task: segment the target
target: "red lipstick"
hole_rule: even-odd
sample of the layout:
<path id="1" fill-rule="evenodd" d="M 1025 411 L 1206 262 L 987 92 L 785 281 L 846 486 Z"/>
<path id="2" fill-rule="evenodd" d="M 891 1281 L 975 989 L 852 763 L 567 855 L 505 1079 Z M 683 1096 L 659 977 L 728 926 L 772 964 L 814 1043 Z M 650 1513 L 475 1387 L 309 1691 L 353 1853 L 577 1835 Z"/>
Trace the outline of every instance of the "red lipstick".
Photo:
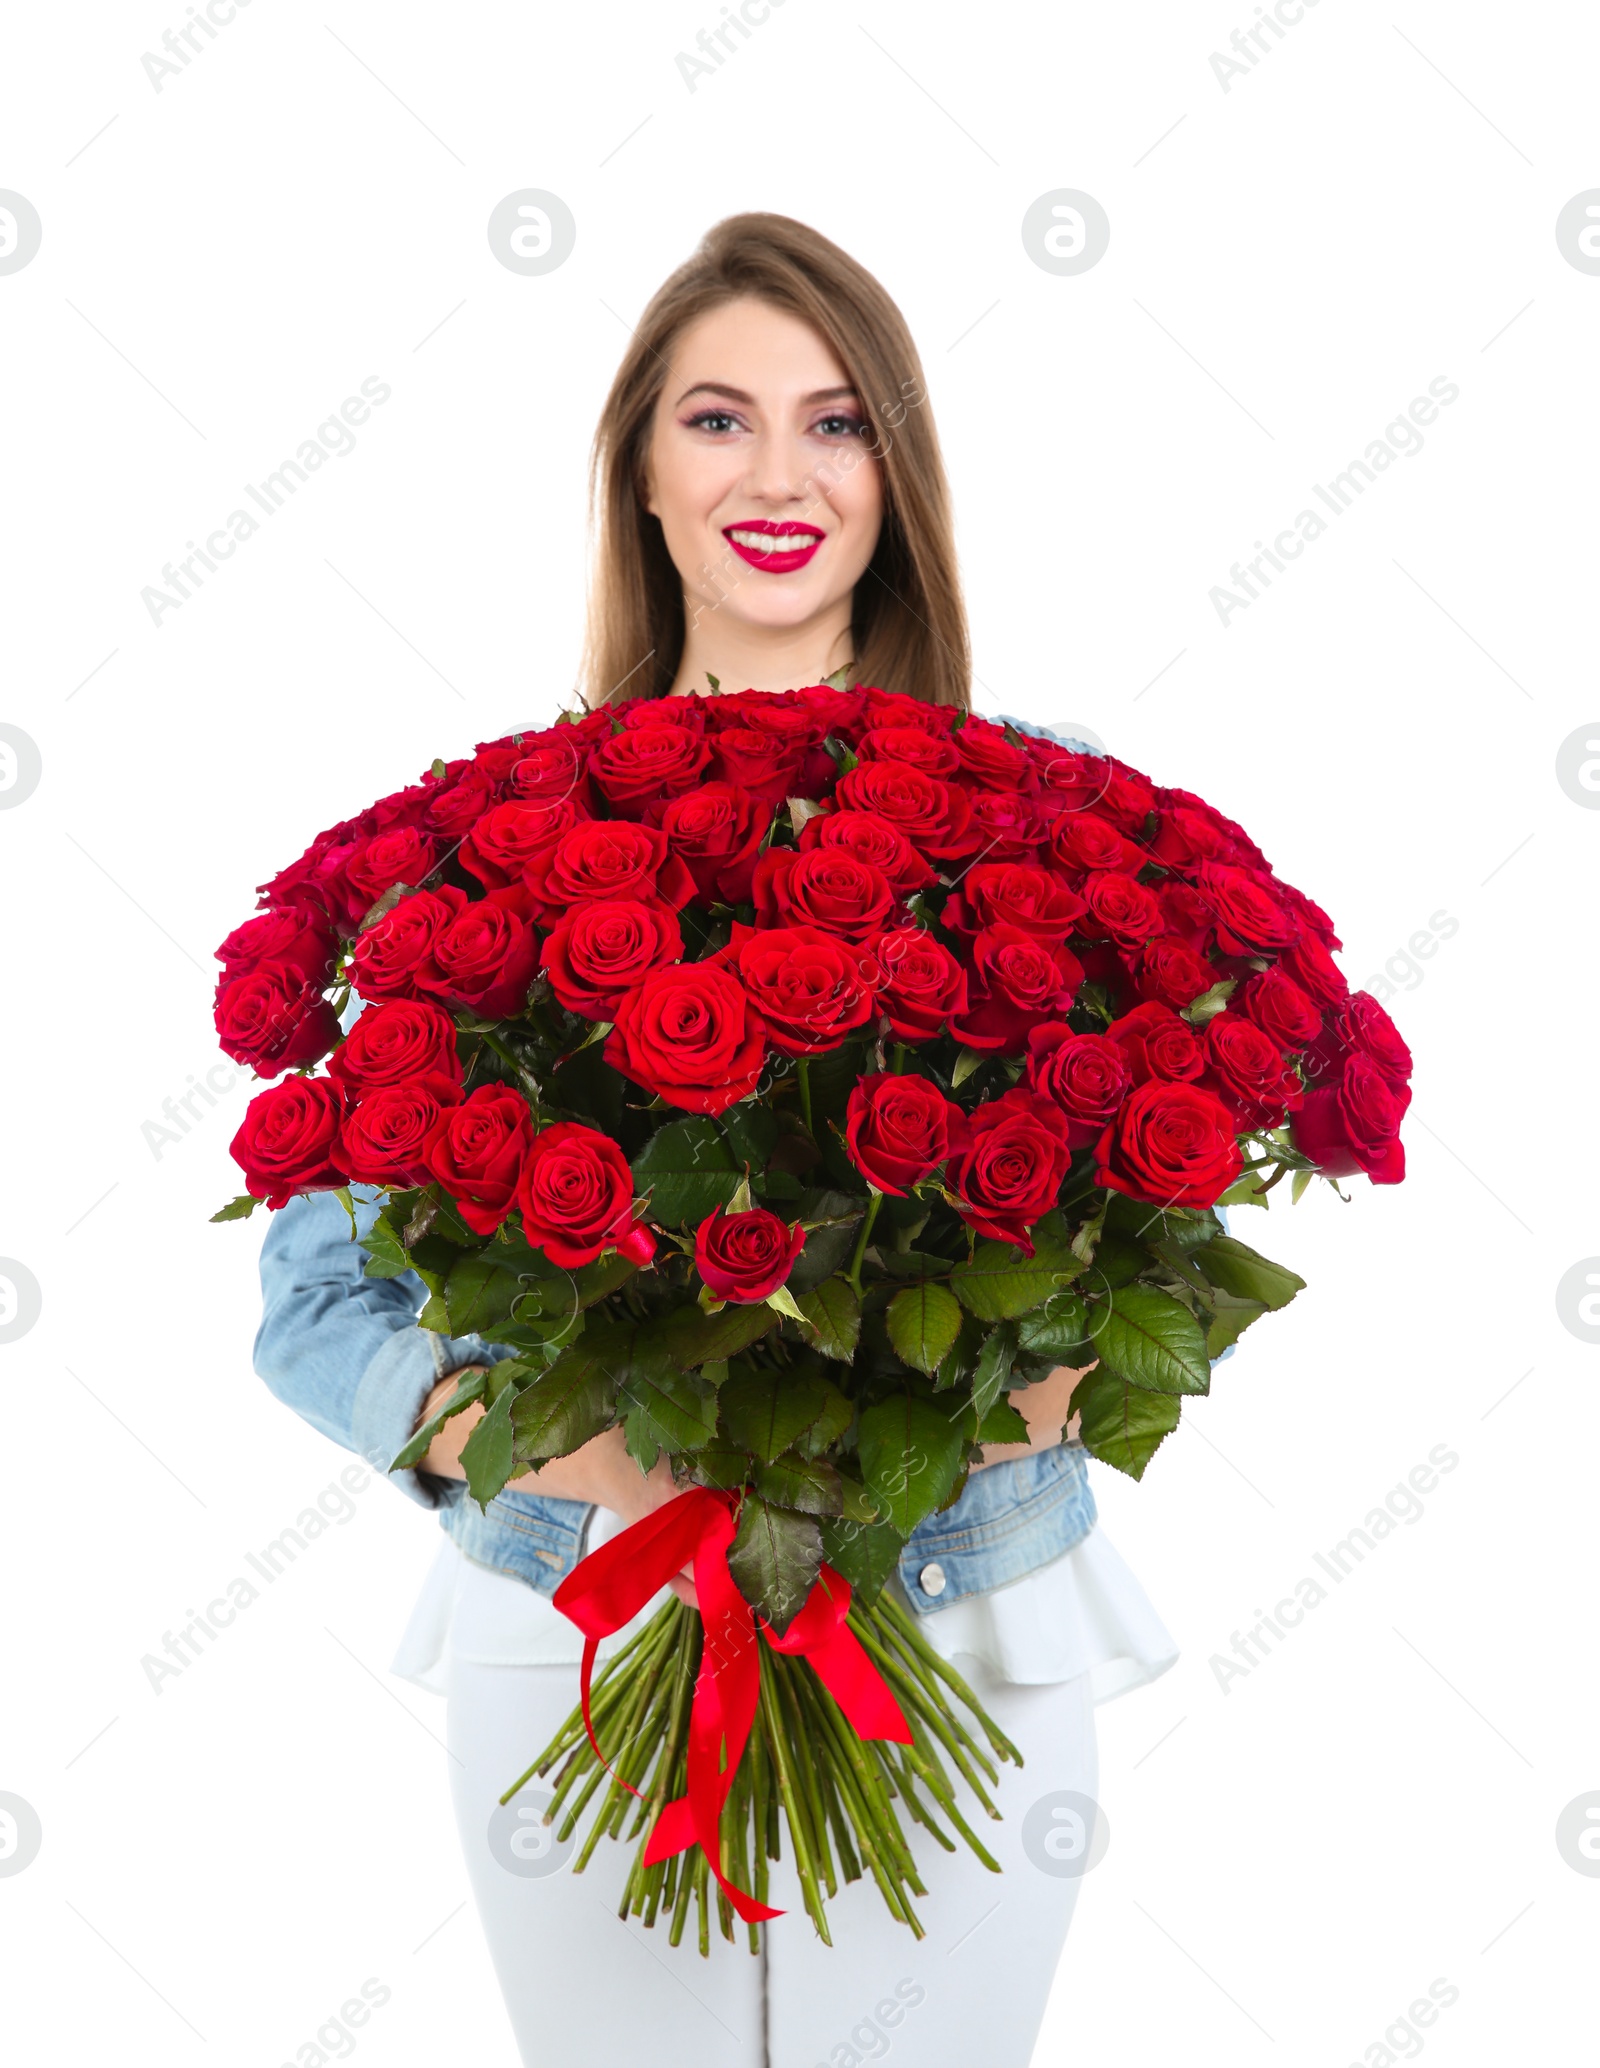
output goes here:
<path id="1" fill-rule="evenodd" d="M 805 523 L 752 520 L 723 527 L 723 535 L 732 549 L 750 566 L 771 574 L 785 574 L 807 566 L 824 540 L 825 534 L 816 527 Z"/>

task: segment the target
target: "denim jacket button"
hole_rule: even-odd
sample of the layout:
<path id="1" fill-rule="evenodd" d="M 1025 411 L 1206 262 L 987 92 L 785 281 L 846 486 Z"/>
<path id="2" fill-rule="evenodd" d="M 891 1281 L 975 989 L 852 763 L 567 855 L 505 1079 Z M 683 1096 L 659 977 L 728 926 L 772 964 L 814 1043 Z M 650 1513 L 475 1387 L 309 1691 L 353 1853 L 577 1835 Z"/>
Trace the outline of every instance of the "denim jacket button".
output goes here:
<path id="1" fill-rule="evenodd" d="M 922 1568 L 918 1576 L 918 1583 L 921 1591 L 930 1596 L 936 1597 L 944 1591 L 947 1581 L 943 1568 L 936 1562 L 931 1562 Z"/>

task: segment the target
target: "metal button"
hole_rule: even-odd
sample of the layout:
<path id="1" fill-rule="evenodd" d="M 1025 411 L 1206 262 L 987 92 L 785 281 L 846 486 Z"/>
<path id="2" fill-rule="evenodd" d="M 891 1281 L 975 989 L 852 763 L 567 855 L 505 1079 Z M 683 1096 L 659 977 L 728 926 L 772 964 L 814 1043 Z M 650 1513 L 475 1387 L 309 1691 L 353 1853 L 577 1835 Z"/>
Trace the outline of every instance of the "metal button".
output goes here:
<path id="1" fill-rule="evenodd" d="M 919 1587 L 925 1594 L 936 1597 L 944 1591 L 947 1583 L 944 1569 L 937 1562 L 931 1562 L 922 1568 L 918 1578 Z"/>

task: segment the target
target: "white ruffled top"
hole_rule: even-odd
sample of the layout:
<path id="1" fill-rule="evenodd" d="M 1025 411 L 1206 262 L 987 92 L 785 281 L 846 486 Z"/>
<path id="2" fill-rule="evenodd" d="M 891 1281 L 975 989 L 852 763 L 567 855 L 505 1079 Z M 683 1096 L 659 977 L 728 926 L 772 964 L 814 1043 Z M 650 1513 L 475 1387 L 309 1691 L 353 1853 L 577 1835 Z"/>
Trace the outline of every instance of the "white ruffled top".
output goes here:
<path id="1" fill-rule="evenodd" d="M 1061 1682 L 1087 1673 L 1094 1702 L 1104 1702 L 1156 1678 L 1176 1661 L 1178 1648 L 1136 1579 L 1097 1524 L 1075 1547 L 1032 1574 L 916 1618 L 920 1629 L 942 1657 L 975 1656 L 1008 1682 L 1027 1684 Z M 583 1652 L 581 1633 L 547 1598 L 518 1577 L 469 1559 L 448 1537 L 442 1542 L 391 1664 L 391 1671 L 433 1692 L 444 1693 L 449 1658 L 490 1665 L 578 1665 Z M 624 1526 L 610 1510 L 595 1508 L 584 1548 L 591 1552 Z M 602 1660 L 619 1647 L 668 1596 L 663 1589 L 634 1621 L 599 1646 Z"/>

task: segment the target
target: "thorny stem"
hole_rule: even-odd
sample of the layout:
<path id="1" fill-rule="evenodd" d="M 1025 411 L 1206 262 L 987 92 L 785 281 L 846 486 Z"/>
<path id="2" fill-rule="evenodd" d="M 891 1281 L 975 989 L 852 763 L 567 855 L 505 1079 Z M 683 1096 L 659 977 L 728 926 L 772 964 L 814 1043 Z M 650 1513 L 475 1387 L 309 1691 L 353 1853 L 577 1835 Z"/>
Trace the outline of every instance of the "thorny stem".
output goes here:
<path id="1" fill-rule="evenodd" d="M 862 1294 L 860 1272 L 871 1233 L 883 1195 L 874 1188 L 871 1192 L 869 1202 L 847 1275 L 858 1300 Z"/>

